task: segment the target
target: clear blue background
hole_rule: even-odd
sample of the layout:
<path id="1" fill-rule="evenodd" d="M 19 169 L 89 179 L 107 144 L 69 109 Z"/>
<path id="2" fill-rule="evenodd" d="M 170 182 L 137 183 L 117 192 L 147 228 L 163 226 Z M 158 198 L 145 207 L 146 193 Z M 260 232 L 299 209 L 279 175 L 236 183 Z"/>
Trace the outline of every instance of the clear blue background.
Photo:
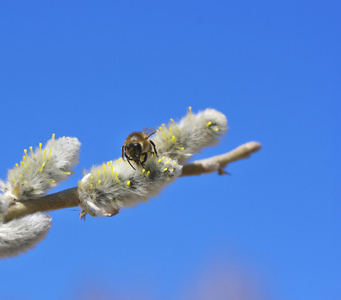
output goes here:
<path id="1" fill-rule="evenodd" d="M 3 1 L 0 5 L 0 125 L 0 177 L 5 179 L 8 169 L 21 160 L 24 149 L 47 141 L 54 132 L 58 136 L 75 136 L 82 142 L 81 159 L 74 176 L 54 191 L 76 186 L 83 169 L 120 156 L 120 147 L 128 134 L 143 127 L 156 127 L 172 118 L 179 120 L 191 105 L 195 112 L 210 107 L 217 109 L 228 116 L 230 131 L 218 147 L 204 150 L 196 159 L 220 154 L 251 140 L 261 141 L 263 149 L 248 159 L 229 165 L 227 170 L 232 176 L 209 175 L 180 179 L 163 191 L 160 197 L 133 209 L 126 209 L 113 218 L 78 220 L 78 209 L 53 212 L 53 226 L 47 238 L 33 250 L 19 257 L 0 262 L 0 293 L 2 299 L 283 299 L 341 299 L 341 285 L 340 122 L 340 22 L 341 5 L 339 1 L 26 1 Z"/>

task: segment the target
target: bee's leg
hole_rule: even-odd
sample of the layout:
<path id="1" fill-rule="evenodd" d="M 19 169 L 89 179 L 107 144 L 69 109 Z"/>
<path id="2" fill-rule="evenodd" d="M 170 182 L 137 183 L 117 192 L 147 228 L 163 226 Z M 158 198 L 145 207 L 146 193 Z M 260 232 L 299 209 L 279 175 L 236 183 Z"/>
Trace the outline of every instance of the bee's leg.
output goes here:
<path id="1" fill-rule="evenodd" d="M 135 160 L 133 161 L 137 164 L 135 165 L 141 165 L 139 166 L 144 167 L 143 163 L 139 160 L 141 159 L 137 160 Z"/>
<path id="2" fill-rule="evenodd" d="M 156 148 L 154 143 L 151 139 L 150 142 L 152 144 L 154 152 L 155 152 L 156 156 L 158 156 Z"/>
<path id="3" fill-rule="evenodd" d="M 148 156 L 148 152 L 145 152 L 144 154 L 143 152 L 144 158 L 142 162 L 140 162 L 141 166 L 143 166 L 143 165 L 146 161 Z"/>
<path id="4" fill-rule="evenodd" d="M 133 166 L 130 161 L 130 159 L 125 153 L 125 157 L 126 157 L 128 162 L 133 169 L 136 170 Z"/>
<path id="5" fill-rule="evenodd" d="M 125 154 L 124 150 L 124 146 L 122 146 L 121 150 L 122 148 L 122 159 L 125 160 L 124 155 Z"/>

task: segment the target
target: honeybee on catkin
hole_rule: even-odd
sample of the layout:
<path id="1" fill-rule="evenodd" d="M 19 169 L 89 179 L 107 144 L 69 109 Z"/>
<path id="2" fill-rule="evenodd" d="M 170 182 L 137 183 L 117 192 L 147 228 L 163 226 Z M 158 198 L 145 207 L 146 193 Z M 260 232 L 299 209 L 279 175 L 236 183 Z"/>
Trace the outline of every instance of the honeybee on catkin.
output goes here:
<path id="1" fill-rule="evenodd" d="M 124 160 L 126 158 L 131 167 L 135 170 L 137 169 L 132 165 L 130 161 L 134 161 L 136 165 L 140 165 L 143 167 L 147 159 L 149 153 L 154 153 L 157 157 L 157 151 L 155 145 L 153 141 L 149 139 L 150 136 L 156 133 L 156 130 L 149 128 L 143 128 L 143 132 L 133 132 L 130 134 L 128 136 L 122 147 L 122 159 Z"/>

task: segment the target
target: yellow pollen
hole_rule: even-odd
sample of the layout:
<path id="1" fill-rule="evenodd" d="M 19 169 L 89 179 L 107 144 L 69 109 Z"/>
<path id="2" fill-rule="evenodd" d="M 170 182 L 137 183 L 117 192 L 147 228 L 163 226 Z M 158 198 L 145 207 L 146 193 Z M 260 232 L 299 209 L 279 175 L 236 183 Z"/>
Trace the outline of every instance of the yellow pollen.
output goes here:
<path id="1" fill-rule="evenodd" d="M 45 165 L 45 162 L 43 162 L 42 165 L 40 172 L 41 174 Z"/>
<path id="2" fill-rule="evenodd" d="M 176 161 L 175 163 L 174 161 L 173 165 L 177 165 Z"/>
<path id="3" fill-rule="evenodd" d="M 146 176 L 149 176 L 150 172 L 149 170 L 146 174 Z"/>
<path id="4" fill-rule="evenodd" d="M 91 175 L 90 180 L 93 180 L 94 177 L 92 176 Z"/>
<path id="5" fill-rule="evenodd" d="M 27 149 L 24 149 L 24 152 L 27 157 Z"/>
<path id="6" fill-rule="evenodd" d="M 23 162 L 22 161 L 20 162 L 22 166 L 24 169 L 25 171 L 26 169 Z"/>
<path id="7" fill-rule="evenodd" d="M 45 148 L 44 153 L 44 157 L 43 158 L 45 159 L 47 151 Z"/>
<path id="8" fill-rule="evenodd" d="M 189 113 L 192 113 L 192 107 L 190 106 L 187 108 L 189 109 Z"/>
<path id="9" fill-rule="evenodd" d="M 98 176 L 98 180 L 100 176 L 100 171 L 98 170 L 97 174 Z"/>
<path id="10" fill-rule="evenodd" d="M 208 128 L 212 123 L 213 122 L 209 121 L 206 126 Z"/>
<path id="11" fill-rule="evenodd" d="M 176 139 L 174 135 L 172 135 L 172 138 L 171 140 L 174 144 L 176 141 Z"/>
<path id="12" fill-rule="evenodd" d="M 50 147 L 49 151 L 48 160 L 51 158 L 52 147 L 51 149 Z"/>
<path id="13" fill-rule="evenodd" d="M 163 170 L 164 172 L 168 170 L 168 168 L 166 168 Z"/>
<path id="14" fill-rule="evenodd" d="M 53 141 L 55 138 L 55 134 L 53 132 L 52 137 Z"/>
<path id="15" fill-rule="evenodd" d="M 101 182 L 100 178 L 97 183 L 99 185 Z"/>
<path id="16" fill-rule="evenodd" d="M 130 186 L 131 182 L 130 184 L 130 180 L 127 181 L 127 186 Z"/>
<path id="17" fill-rule="evenodd" d="M 141 173 L 144 174 L 145 170 L 146 169 L 142 169 Z"/>
<path id="18" fill-rule="evenodd" d="M 169 159 L 164 163 L 167 164 L 170 162 L 170 159 Z"/>
<path id="19" fill-rule="evenodd" d="M 39 143 L 39 145 L 40 151 L 42 147 L 42 143 Z"/>
<path id="20" fill-rule="evenodd" d="M 29 148 L 32 154 L 32 156 L 34 156 L 33 149 L 31 145 Z"/>
<path id="21" fill-rule="evenodd" d="M 56 181 L 55 180 L 51 180 L 50 183 L 55 183 Z"/>
<path id="22" fill-rule="evenodd" d="M 27 186 L 28 182 L 27 179 L 26 181 L 25 179 L 24 184 L 26 184 Z"/>
<path id="23" fill-rule="evenodd" d="M 89 189 L 89 190 L 93 188 L 93 184 L 90 184 Z"/>
<path id="24" fill-rule="evenodd" d="M 119 158 L 118 162 L 119 164 L 122 160 L 122 158 Z"/>
<path id="25" fill-rule="evenodd" d="M 13 178 L 13 182 L 16 182 L 16 180 L 17 179 Z"/>
<path id="26" fill-rule="evenodd" d="M 61 137 L 64 139 L 65 137 L 66 136 Z"/>
<path id="27" fill-rule="evenodd" d="M 16 164 L 15 164 L 18 169 L 19 169 L 19 166 L 17 162 Z"/>
<path id="28" fill-rule="evenodd" d="M 20 174 L 19 177 L 19 179 L 22 179 L 22 174 Z"/>
<path id="29" fill-rule="evenodd" d="M 66 175 L 70 175 L 72 173 L 70 172 L 63 172 L 62 170 L 62 173 Z"/>
<path id="30" fill-rule="evenodd" d="M 113 173 L 115 174 L 117 182 L 120 184 L 121 183 L 118 177 L 117 172 Z"/>
<path id="31" fill-rule="evenodd" d="M 184 150 L 184 147 L 181 147 L 178 149 L 183 150 Z"/>
<path id="32" fill-rule="evenodd" d="M 217 128 L 213 130 L 216 132 L 218 132 L 220 130 Z"/>

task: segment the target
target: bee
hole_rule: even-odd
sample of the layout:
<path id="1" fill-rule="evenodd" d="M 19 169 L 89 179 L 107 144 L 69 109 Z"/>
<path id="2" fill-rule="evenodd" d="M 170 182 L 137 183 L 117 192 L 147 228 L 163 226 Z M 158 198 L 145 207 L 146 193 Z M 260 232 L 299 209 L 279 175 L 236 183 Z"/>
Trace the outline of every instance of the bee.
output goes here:
<path id="1" fill-rule="evenodd" d="M 150 136 L 156 133 L 156 130 L 149 128 L 143 128 L 143 132 L 133 132 L 130 134 L 128 136 L 122 147 L 122 159 L 124 160 L 126 158 L 131 167 L 136 170 L 130 161 L 134 161 L 138 165 L 143 166 L 147 159 L 148 153 L 154 153 L 157 157 L 157 151 L 155 145 L 153 141 L 149 139 Z M 140 159 L 143 157 L 143 160 Z"/>

